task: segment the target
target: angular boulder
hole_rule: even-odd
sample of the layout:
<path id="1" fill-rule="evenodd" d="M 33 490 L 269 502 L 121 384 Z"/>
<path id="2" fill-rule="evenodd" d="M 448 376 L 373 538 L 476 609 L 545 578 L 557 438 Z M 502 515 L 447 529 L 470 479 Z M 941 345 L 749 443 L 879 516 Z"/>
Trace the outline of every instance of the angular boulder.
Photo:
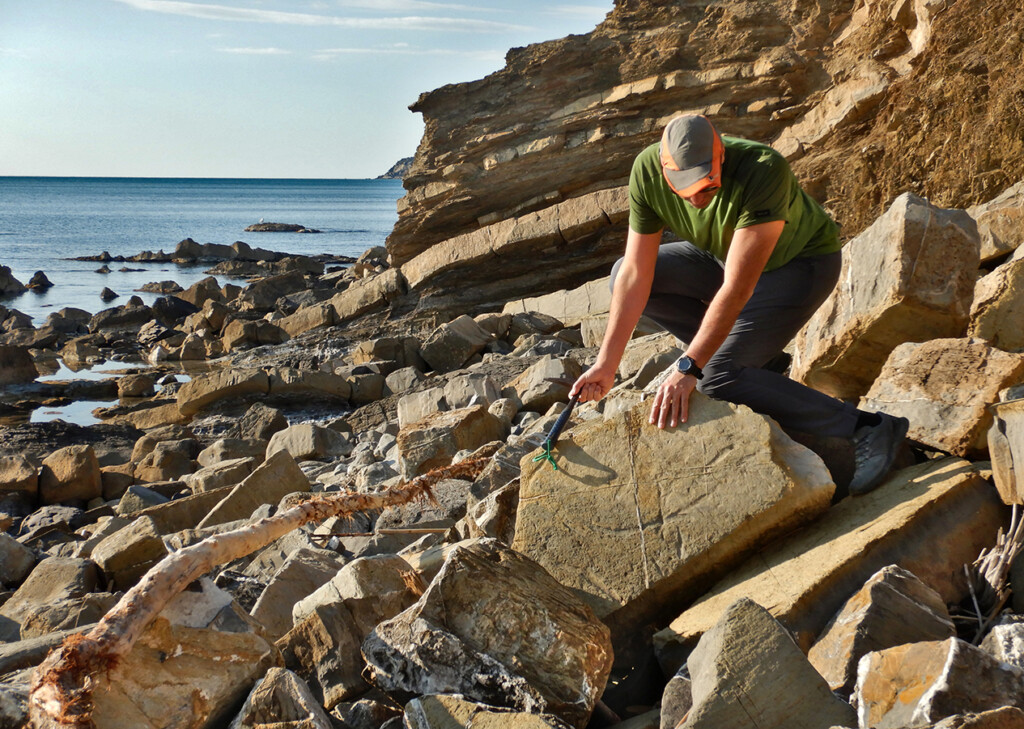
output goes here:
<path id="1" fill-rule="evenodd" d="M 568 358 L 558 358 L 548 355 L 532 365 L 504 388 L 503 393 L 512 398 L 512 392 L 522 404 L 522 409 L 541 413 L 545 413 L 554 403 L 567 402 L 571 385 L 582 373 L 582 368 L 576 361 Z"/>
<path id="2" fill-rule="evenodd" d="M 21 492 L 33 498 L 38 494 L 39 482 L 38 469 L 22 454 L 0 456 L 0 495 L 12 492 Z"/>
<path id="3" fill-rule="evenodd" d="M 851 726 L 856 718 L 852 707 L 830 691 L 827 683 L 814 669 L 784 627 L 763 608 L 744 597 L 729 607 L 711 630 L 705 633 L 688 659 L 693 705 L 679 729 L 820 729 L 833 726 Z"/>
<path id="4" fill-rule="evenodd" d="M 87 501 L 102 495 L 102 480 L 99 462 L 93 447 L 89 445 L 72 445 L 57 450 L 43 460 L 39 475 L 39 496 L 42 504 L 55 504 L 73 500 L 80 501 Z"/>
<path id="5" fill-rule="evenodd" d="M 255 685 L 229 729 L 255 729 L 261 727 L 291 727 L 305 729 L 334 729 L 330 718 L 312 694 L 307 684 L 299 677 L 288 669 L 273 667 Z"/>
<path id="6" fill-rule="evenodd" d="M 145 573 L 168 553 L 167 549 L 152 519 L 144 516 L 135 519 L 131 524 L 107 537 L 94 547 L 90 557 L 103 571 L 107 579 L 116 589 L 125 590 L 135 584 Z"/>
<path id="7" fill-rule="evenodd" d="M 1024 620 L 1021 616 L 1007 613 L 1002 616 L 990 629 L 979 647 L 997 660 L 1015 667 L 1024 670 Z"/>
<path id="8" fill-rule="evenodd" d="M 7 534 L 0 532 L 0 586 L 17 585 L 30 573 L 36 562 L 36 557 L 34 552 Z"/>
<path id="9" fill-rule="evenodd" d="M 977 282 L 971 313 L 971 322 L 968 332 L 970 336 L 980 338 L 1003 350 L 1019 350 L 1024 348 L 1024 256 L 1024 249 L 1020 249 L 1011 260 L 1000 266 Z"/>
<path id="10" fill-rule="evenodd" d="M 908 437 L 942 451 L 964 457 L 982 455 L 987 448 L 987 433 L 993 421 L 987 405 L 997 401 L 999 390 L 1024 381 L 1024 354 L 1005 353 L 975 338 L 962 339 L 939 339 L 921 343 L 907 343 L 894 349 L 875 382 L 861 402 L 862 409 L 889 413 L 910 419 Z"/>
<path id="11" fill-rule="evenodd" d="M 435 387 L 405 395 L 399 399 L 397 406 L 397 415 L 400 428 L 403 428 L 410 424 L 415 423 L 435 413 L 448 410 L 444 389 L 440 387 Z"/>
<path id="12" fill-rule="evenodd" d="M 450 464 L 454 456 L 461 450 L 473 450 L 491 441 L 503 440 L 507 433 L 501 420 L 492 414 L 483 406 L 474 406 L 431 415 L 401 430 L 397 438 L 399 453 L 400 470 L 403 477 L 410 478 L 428 470 Z"/>
<path id="13" fill-rule="evenodd" d="M 981 241 L 981 260 L 985 262 L 1013 252 L 1024 244 L 1024 180 L 1010 187 L 988 202 L 967 208 L 967 212 L 976 220 Z"/>
<path id="14" fill-rule="evenodd" d="M 344 291 L 334 296 L 330 301 L 336 312 L 339 324 L 364 314 L 385 308 L 405 291 L 405 280 L 399 269 L 388 269 L 378 274 L 368 276 L 354 282 Z"/>
<path id="15" fill-rule="evenodd" d="M 296 603 L 292 611 L 294 628 L 278 641 L 288 666 L 306 680 L 323 705 L 330 709 L 340 702 L 365 692 L 368 687 L 362 676 L 364 663 L 360 650 L 362 642 L 378 623 L 385 619 L 393 617 L 413 604 L 423 590 L 409 564 L 402 558 L 392 555 L 356 559 L 345 566 L 327 583 L 310 595 Z"/>
<path id="16" fill-rule="evenodd" d="M 376 627 L 362 646 L 373 683 L 386 692 L 400 695 L 458 693 L 470 700 L 535 713 L 551 713 L 572 726 L 583 728 L 604 688 L 611 668 L 612 657 L 609 631 L 570 590 L 557 582 L 535 562 L 491 540 L 453 550 L 436 578 L 413 607 Z"/>
<path id="17" fill-rule="evenodd" d="M 852 692 L 857 678 L 857 664 L 863 655 L 906 643 L 941 640 L 954 636 L 956 631 L 945 604 L 939 595 L 909 572 L 893 564 L 884 568 L 872 576 L 863 587 L 848 600 L 826 628 L 807 656 L 811 663 L 825 679 L 832 690 L 846 697 Z"/>
<path id="18" fill-rule="evenodd" d="M 270 580 L 253 607 L 250 614 L 265 627 L 268 635 L 275 640 L 286 634 L 292 627 L 292 610 L 295 603 L 312 593 L 335 576 L 341 566 L 339 562 L 312 550 L 298 549 L 288 557 L 286 561 Z"/>
<path id="19" fill-rule="evenodd" d="M 0 345 L 0 385 L 24 384 L 34 381 L 39 374 L 27 347 L 4 345 Z"/>
<path id="20" fill-rule="evenodd" d="M 519 712 L 469 701 L 454 695 L 430 695 L 414 699 L 406 705 L 403 720 L 404 726 L 410 729 L 460 729 L 471 726 L 489 729 L 562 729 L 565 725 L 556 717 L 543 714 Z"/>
<path id="21" fill-rule="evenodd" d="M 855 695 L 859 725 L 876 729 L 897 729 L 926 725 L 954 715 L 987 711 L 1006 706 L 1024 708 L 1024 671 L 1000 662 L 982 650 L 956 638 L 944 640 L 906 644 L 865 655 L 859 665 Z"/>
<path id="22" fill-rule="evenodd" d="M 579 592 L 601 618 L 617 629 L 658 615 L 694 597 L 698 585 L 730 568 L 766 540 L 788 532 L 816 518 L 828 508 L 835 486 L 819 457 L 787 437 L 772 421 L 747 409 L 697 395 L 691 401 L 691 419 L 682 427 L 662 430 L 647 423 L 649 405 L 641 404 L 610 419 L 588 422 L 574 428 L 572 439 L 562 438 L 554 452 L 558 470 L 528 454 L 521 461 L 522 474 L 513 548 L 543 565 L 559 582 Z"/>
<path id="23" fill-rule="evenodd" d="M 910 193 L 904 193 L 870 227 L 845 246 L 840 284 L 797 336 L 790 376 L 839 398 L 856 398 L 867 392 L 892 350 L 902 343 L 961 336 L 967 324 L 974 291 L 975 273 L 979 263 L 977 226 L 964 211 L 941 209 Z"/>
<path id="24" fill-rule="evenodd" d="M 454 320 L 437 327 L 422 344 L 421 356 L 431 368 L 438 372 L 446 372 L 460 368 L 469 358 L 478 353 L 492 340 L 492 336 L 485 330 L 469 315 L 462 315 Z"/>
<path id="25" fill-rule="evenodd" d="M 1006 510 L 980 467 L 954 457 L 924 463 L 895 473 L 883 486 L 864 496 L 846 499 L 831 508 L 822 519 L 777 544 L 769 545 L 711 589 L 654 637 L 654 647 L 664 671 L 676 671 L 694 644 L 738 598 L 748 597 L 763 606 L 792 632 L 802 647 L 808 648 L 847 599 L 877 571 L 889 564 L 899 564 L 937 591 L 947 604 L 958 603 L 963 596 L 962 567 L 974 561 L 981 550 L 990 547 L 998 530 L 1005 525 Z"/>
<path id="26" fill-rule="evenodd" d="M 300 308 L 295 313 L 276 321 L 277 325 L 293 338 L 308 331 L 331 326 L 337 323 L 337 313 L 333 305 L 326 303 L 320 303 Z"/>
<path id="27" fill-rule="evenodd" d="M 0 608 L 0 641 L 18 640 L 20 622 L 40 606 L 71 598 L 81 597 L 96 590 L 100 575 L 95 564 L 89 560 L 66 557 L 47 557 L 38 563 L 18 589 Z"/>
<path id="28" fill-rule="evenodd" d="M 1024 504 L 1024 397 L 990 406 L 989 411 L 993 417 L 993 424 L 988 433 L 988 445 L 993 471 L 993 479 L 1003 501 L 1008 504 Z"/>
<path id="29" fill-rule="evenodd" d="M 222 497 L 195 526 L 201 528 L 249 517 L 260 506 L 266 504 L 277 505 L 281 498 L 291 493 L 309 491 L 311 483 L 287 451 L 281 450 L 271 456 L 240 483 L 233 487 L 228 494 Z M 221 491 L 210 491 L 196 496 L 220 495 Z"/>

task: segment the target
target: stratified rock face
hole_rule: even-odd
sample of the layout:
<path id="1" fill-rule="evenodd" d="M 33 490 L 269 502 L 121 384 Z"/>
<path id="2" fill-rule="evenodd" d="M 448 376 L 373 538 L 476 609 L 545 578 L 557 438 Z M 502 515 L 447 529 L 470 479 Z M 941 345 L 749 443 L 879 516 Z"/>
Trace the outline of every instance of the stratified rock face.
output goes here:
<path id="1" fill-rule="evenodd" d="M 893 351 L 871 389 L 860 403 L 864 409 L 883 411 L 910 419 L 910 438 L 955 455 L 976 456 L 987 448 L 987 432 L 993 421 L 987 405 L 998 400 L 998 391 L 1024 381 L 1024 354 L 1007 353 L 976 339 L 938 339 L 927 342 L 903 344 Z"/>
<path id="2" fill-rule="evenodd" d="M 687 662 L 692 680 L 693 705 L 680 729 L 717 729 L 722 726 L 737 729 L 817 729 L 833 726 L 851 726 L 855 720 L 854 711 L 847 703 L 832 694 L 826 681 L 816 672 L 785 629 L 766 610 L 749 599 L 743 598 L 729 607 L 712 630 L 703 636 Z"/>
<path id="3" fill-rule="evenodd" d="M 393 619 L 380 624 L 362 645 L 374 684 L 391 694 L 459 693 L 474 701 L 526 711 L 552 713 L 573 726 L 584 727 L 607 682 L 612 656 L 608 629 L 565 587 L 559 584 L 536 563 L 490 539 L 454 550 L 419 602 Z"/>
<path id="4" fill-rule="evenodd" d="M 794 162 L 794 169 L 814 196 L 828 203 L 849 236 L 860 231 L 898 195 L 909 189 L 942 205 L 960 207 L 990 199 L 1024 174 L 1024 143 L 1020 138 L 1019 39 L 998 29 L 1022 25 L 1024 12 L 1016 0 L 995 0 L 981 13 L 970 3 L 877 3 L 784 1 L 622 0 L 594 32 L 509 51 L 506 67 L 482 80 L 444 87 L 421 96 L 411 109 L 424 115 L 425 131 L 399 204 L 399 220 L 387 244 L 392 263 L 407 268 L 412 287 L 438 304 L 484 304 L 572 287 L 603 274 L 622 249 L 626 182 L 634 155 L 657 138 L 665 122 L 678 112 L 705 113 L 726 133 L 773 143 Z"/>
<path id="5" fill-rule="evenodd" d="M 839 398 L 854 398 L 865 394 L 893 349 L 900 344 L 961 335 L 967 325 L 978 261 L 978 238 L 974 221 L 962 211 L 943 210 L 911 194 L 901 195 L 883 217 L 846 246 L 839 285 L 797 336 L 791 376 Z"/>
<path id="6" fill-rule="evenodd" d="M 697 583 L 725 571 L 770 536 L 785 533 L 815 518 L 828 508 L 835 487 L 819 457 L 791 440 L 768 419 L 747 409 L 695 394 L 691 402 L 691 418 L 683 427 L 662 430 L 647 423 L 649 404 L 641 404 L 611 419 L 577 427 L 571 440 L 563 437 L 555 450 L 558 472 L 545 462 L 533 462 L 532 453 L 523 458 L 519 509 L 513 548 L 543 564 L 561 583 L 582 593 L 601 618 L 627 621 L 641 614 L 649 617 L 686 600 L 686 593 Z"/>

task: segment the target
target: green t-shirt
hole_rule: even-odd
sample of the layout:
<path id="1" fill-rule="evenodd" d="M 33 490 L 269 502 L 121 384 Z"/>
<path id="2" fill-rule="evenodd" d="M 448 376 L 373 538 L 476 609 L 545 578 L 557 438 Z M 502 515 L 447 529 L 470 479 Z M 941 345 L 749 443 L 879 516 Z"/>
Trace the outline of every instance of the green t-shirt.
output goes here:
<path id="1" fill-rule="evenodd" d="M 838 227 L 818 203 L 803 191 L 785 158 L 771 147 L 756 142 L 723 135 L 725 153 L 720 190 L 705 209 L 696 209 L 673 192 L 663 177 L 657 143 L 643 150 L 634 161 L 629 184 L 630 206 L 629 227 L 640 234 L 656 233 L 666 226 L 679 236 L 724 262 L 735 230 L 762 223 L 784 220 L 786 224 L 764 270 L 769 271 L 781 267 L 794 258 L 818 255 L 840 251 Z"/>

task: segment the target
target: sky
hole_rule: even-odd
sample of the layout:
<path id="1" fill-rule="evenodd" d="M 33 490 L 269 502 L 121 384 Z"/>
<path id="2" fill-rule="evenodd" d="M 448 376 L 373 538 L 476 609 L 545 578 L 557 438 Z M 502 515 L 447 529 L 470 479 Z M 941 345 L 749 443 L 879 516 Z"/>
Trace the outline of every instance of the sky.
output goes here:
<path id="1" fill-rule="evenodd" d="M 592 30 L 612 8 L 613 0 L 466 0 L 462 2 L 415 0 L 216 0 L 205 2 L 167 0 L 0 0 L 0 176 L 73 176 L 295 178 L 367 178 L 384 173 L 397 159 L 414 154 L 422 132 L 422 118 L 406 108 L 422 93 L 446 84 L 476 80 L 503 67 L 507 49 Z"/>

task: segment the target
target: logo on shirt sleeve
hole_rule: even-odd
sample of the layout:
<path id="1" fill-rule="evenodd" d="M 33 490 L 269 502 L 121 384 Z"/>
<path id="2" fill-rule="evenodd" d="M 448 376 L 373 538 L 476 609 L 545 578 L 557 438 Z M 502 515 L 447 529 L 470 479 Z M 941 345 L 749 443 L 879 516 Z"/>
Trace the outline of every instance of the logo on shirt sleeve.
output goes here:
<path id="1" fill-rule="evenodd" d="M 764 218 L 770 216 L 773 212 L 769 209 L 764 209 L 762 210 L 758 210 L 754 211 L 754 218 Z"/>

